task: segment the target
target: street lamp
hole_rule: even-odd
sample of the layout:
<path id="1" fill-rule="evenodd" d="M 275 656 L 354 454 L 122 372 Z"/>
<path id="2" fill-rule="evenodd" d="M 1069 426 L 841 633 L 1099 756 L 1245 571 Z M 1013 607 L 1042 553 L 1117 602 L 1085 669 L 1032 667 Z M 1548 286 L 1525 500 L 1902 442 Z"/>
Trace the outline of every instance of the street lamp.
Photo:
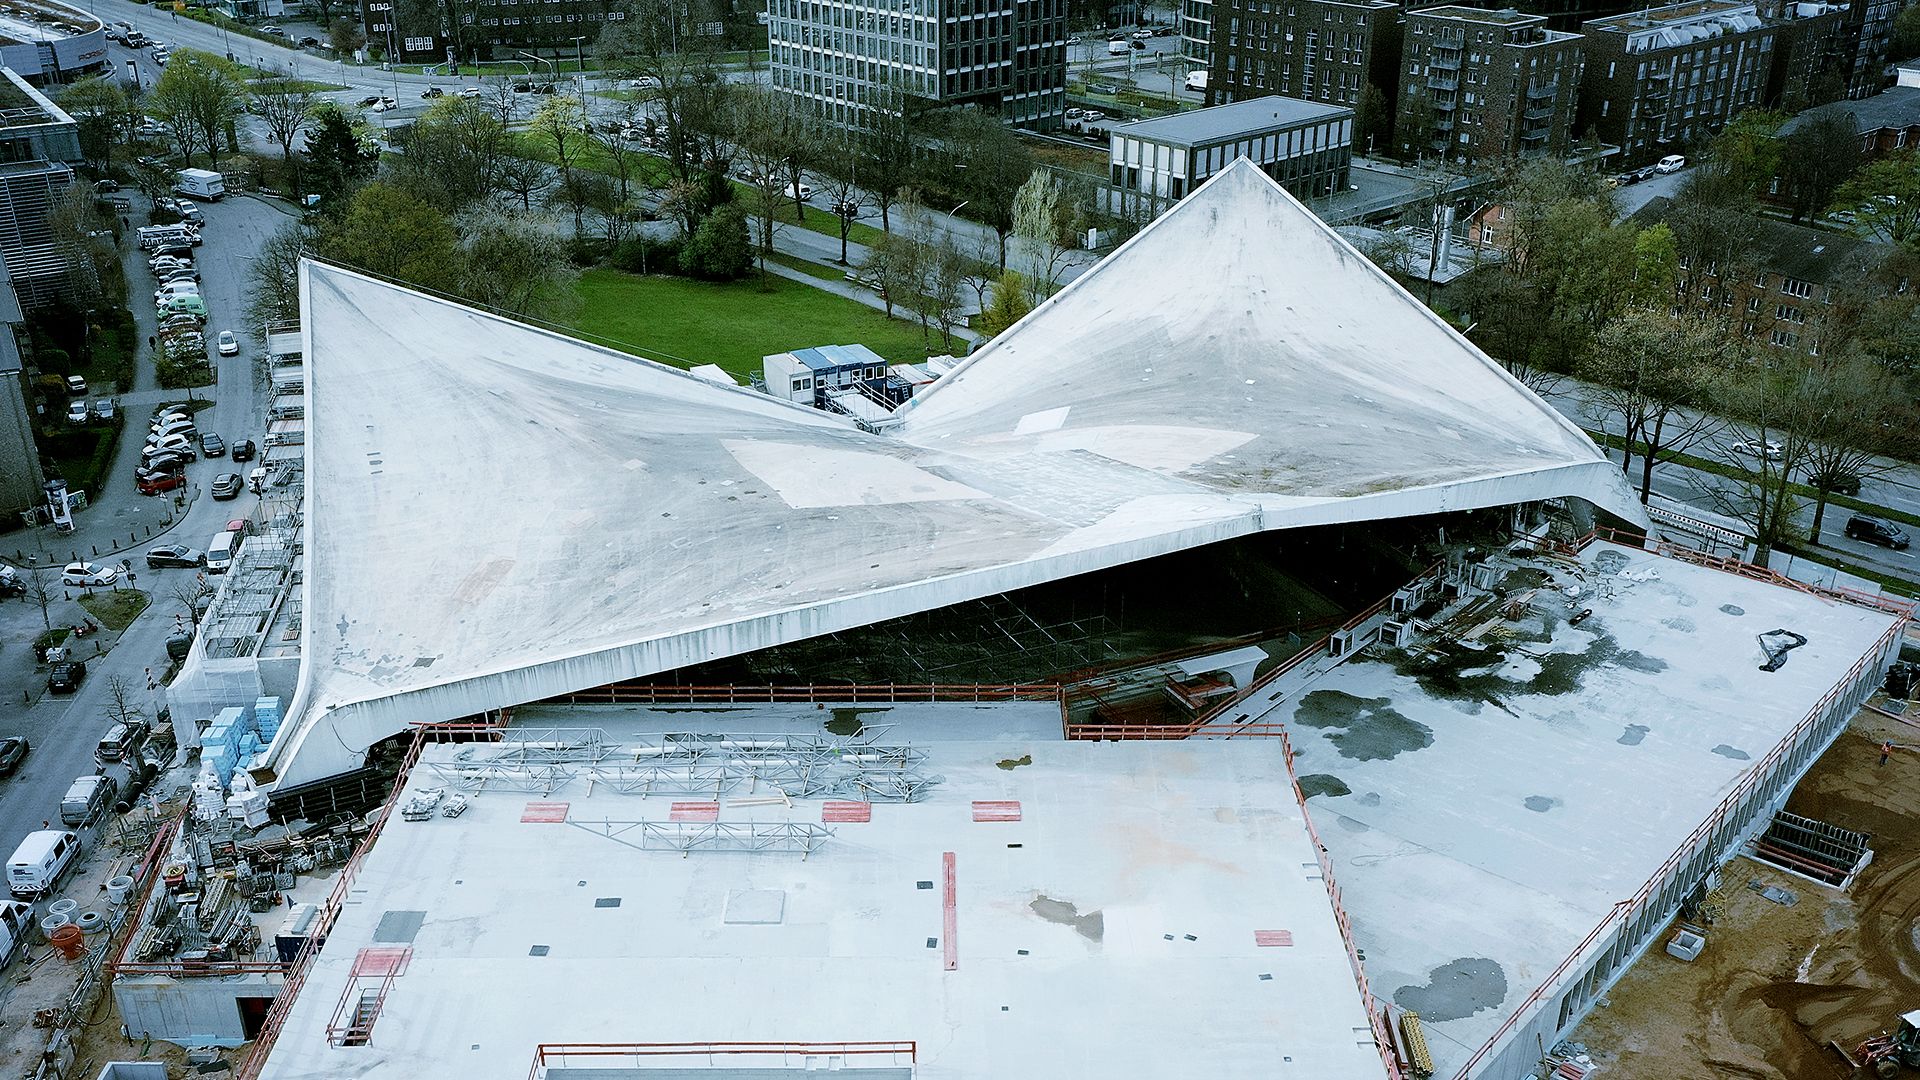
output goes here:
<path id="1" fill-rule="evenodd" d="M 584 102 L 586 91 L 586 81 L 583 48 L 584 35 L 571 37 L 576 47 L 576 61 L 579 72 L 579 92 Z"/>

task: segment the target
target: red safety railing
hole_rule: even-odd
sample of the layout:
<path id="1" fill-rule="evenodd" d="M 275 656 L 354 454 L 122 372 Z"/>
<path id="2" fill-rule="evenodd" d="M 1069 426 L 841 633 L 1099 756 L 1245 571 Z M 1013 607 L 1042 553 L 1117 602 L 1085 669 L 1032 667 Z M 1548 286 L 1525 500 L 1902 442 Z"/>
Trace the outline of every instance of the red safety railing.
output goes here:
<path id="1" fill-rule="evenodd" d="M 140 883 L 139 896 L 128 909 L 134 914 L 128 921 L 127 933 L 106 969 L 109 978 L 114 977 L 132 966 L 125 963 L 125 955 L 140 935 L 155 884 L 160 878 L 161 862 L 170 848 L 173 837 L 180 827 L 188 808 L 183 804 L 179 812 L 157 830 L 141 860 L 136 864 L 133 875 Z"/>
<path id="2" fill-rule="evenodd" d="M 630 1058 L 635 1060 L 653 1057 L 778 1057 L 785 1061 L 795 1057 L 884 1057 L 895 1063 L 917 1063 L 917 1042 L 901 1041 L 828 1042 L 742 1042 L 738 1041 L 657 1043 L 545 1043 L 537 1045 L 528 1080 L 539 1080 L 546 1068 L 566 1065 L 573 1058 L 593 1058 L 593 1067 L 608 1068 L 607 1058 Z"/>
<path id="3" fill-rule="evenodd" d="M 1639 913 L 1684 862 L 1698 854 L 1702 843 L 1720 829 L 1787 753 L 1855 686 L 1870 665 L 1877 665 L 1879 657 L 1885 656 L 1904 632 L 1903 624 L 1895 623 L 1877 639 L 1874 649 L 1856 661 L 1844 679 L 1832 686 L 1783 739 L 1743 775 L 1742 779 L 1701 825 L 1697 826 L 1632 896 L 1619 902 L 1559 965 L 1531 992 L 1455 1074 L 1455 1080 L 1468 1080 L 1471 1073 L 1549 993 L 1559 988 L 1562 979 L 1601 937 Z"/>
<path id="4" fill-rule="evenodd" d="M 353 883 L 368 854 L 392 815 L 412 768 L 417 762 L 426 741 L 439 741 L 435 736 L 436 725 L 416 725 L 413 739 L 401 763 L 393 785 L 366 835 L 336 876 L 334 886 L 322 904 L 309 937 L 287 969 L 285 981 L 268 1010 L 260 1032 L 247 1055 L 233 1072 L 237 1080 L 256 1080 L 311 970 L 313 962 L 345 905 Z M 456 722 L 446 727 L 469 729 L 489 727 L 469 722 Z"/>
<path id="5" fill-rule="evenodd" d="M 1040 701 L 1056 701 L 1060 689 L 1057 683 L 1013 684 L 813 684 L 782 686 L 752 685 L 686 686 L 640 683 L 614 683 L 548 698 L 543 704 L 689 704 L 768 703 L 850 703 Z"/>

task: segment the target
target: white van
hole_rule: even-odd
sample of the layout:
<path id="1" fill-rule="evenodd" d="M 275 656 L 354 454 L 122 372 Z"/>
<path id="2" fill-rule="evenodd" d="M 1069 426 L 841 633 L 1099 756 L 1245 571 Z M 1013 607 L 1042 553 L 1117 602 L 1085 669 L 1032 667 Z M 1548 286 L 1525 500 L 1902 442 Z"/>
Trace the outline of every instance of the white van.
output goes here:
<path id="1" fill-rule="evenodd" d="M 7 884 L 12 895 L 22 900 L 31 900 L 53 889 L 57 881 L 75 860 L 79 852 L 79 840 L 73 832 L 59 830 L 44 830 L 31 833 L 24 838 L 7 862 Z"/>
<path id="2" fill-rule="evenodd" d="M 224 531 L 215 536 L 209 545 L 206 554 L 206 572 L 210 574 L 224 574 L 229 570 L 235 553 L 242 539 L 238 532 Z"/>
<path id="3" fill-rule="evenodd" d="M 60 803 L 60 815 L 62 823 L 71 826 L 81 826 L 90 823 L 106 810 L 117 792 L 117 786 L 111 778 L 101 775 L 86 775 L 78 778 L 71 784 Z"/>
<path id="4" fill-rule="evenodd" d="M 19 901 L 0 901 L 0 968 L 4 968 L 27 940 L 32 916 L 32 905 Z"/>

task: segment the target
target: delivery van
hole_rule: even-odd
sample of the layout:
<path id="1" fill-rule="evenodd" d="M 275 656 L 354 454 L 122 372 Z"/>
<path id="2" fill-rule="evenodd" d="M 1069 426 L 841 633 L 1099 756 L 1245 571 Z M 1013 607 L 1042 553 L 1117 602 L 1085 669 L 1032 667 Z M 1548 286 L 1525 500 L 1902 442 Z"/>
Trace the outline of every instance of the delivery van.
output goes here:
<path id="1" fill-rule="evenodd" d="M 215 536 L 208 547 L 206 555 L 206 571 L 210 574 L 224 574 L 230 569 L 234 555 L 242 539 L 240 532 L 224 531 Z"/>
<path id="2" fill-rule="evenodd" d="M 53 889 L 58 880 L 74 863 L 79 853 L 79 841 L 73 832 L 60 830 L 43 830 L 29 833 L 22 841 L 7 862 L 7 884 L 12 895 L 21 900 L 32 900 Z"/>
<path id="3" fill-rule="evenodd" d="M 0 968 L 4 968 L 27 941 L 32 915 L 32 905 L 19 901 L 0 901 Z"/>
<path id="4" fill-rule="evenodd" d="M 117 786 L 111 778 L 101 775 L 85 775 L 74 780 L 60 802 L 60 816 L 62 823 L 71 826 L 83 826 L 93 821 L 110 806 L 117 792 Z"/>

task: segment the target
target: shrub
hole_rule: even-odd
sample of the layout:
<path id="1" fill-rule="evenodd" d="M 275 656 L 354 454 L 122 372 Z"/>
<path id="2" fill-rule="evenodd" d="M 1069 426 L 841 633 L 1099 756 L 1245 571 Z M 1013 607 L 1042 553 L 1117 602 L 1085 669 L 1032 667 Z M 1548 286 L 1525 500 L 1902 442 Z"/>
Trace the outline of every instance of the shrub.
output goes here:
<path id="1" fill-rule="evenodd" d="M 689 276 L 707 280 L 726 281 L 735 280 L 745 275 L 752 265 L 752 250 L 745 215 L 735 206 L 718 207 L 703 220 L 681 250 L 680 263 L 682 270 Z"/>
<path id="2" fill-rule="evenodd" d="M 679 238 L 661 239 L 645 236 L 637 236 L 621 242 L 613 251 L 611 259 L 613 267 L 631 273 L 663 273 L 672 274 L 681 272 L 680 261 L 683 245 Z"/>
<path id="3" fill-rule="evenodd" d="M 576 237 L 569 241 L 568 252 L 569 259 L 576 267 L 589 268 L 599 265 L 609 254 L 609 243 L 601 238 Z"/>

